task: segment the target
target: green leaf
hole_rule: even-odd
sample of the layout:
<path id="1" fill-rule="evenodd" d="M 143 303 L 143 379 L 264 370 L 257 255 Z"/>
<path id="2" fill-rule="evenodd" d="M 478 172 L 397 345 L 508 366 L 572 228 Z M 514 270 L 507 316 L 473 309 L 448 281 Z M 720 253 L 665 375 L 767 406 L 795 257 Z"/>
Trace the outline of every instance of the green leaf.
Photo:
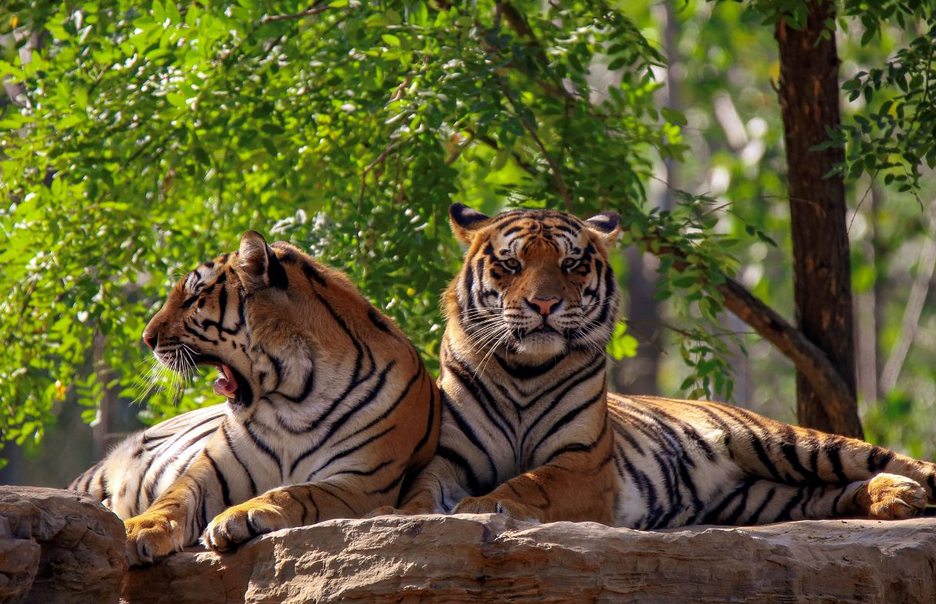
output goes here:
<path id="1" fill-rule="evenodd" d="M 664 119 L 668 122 L 679 126 L 683 126 L 687 125 L 687 120 L 684 114 L 676 110 L 666 107 L 662 107 L 660 111 Z"/>

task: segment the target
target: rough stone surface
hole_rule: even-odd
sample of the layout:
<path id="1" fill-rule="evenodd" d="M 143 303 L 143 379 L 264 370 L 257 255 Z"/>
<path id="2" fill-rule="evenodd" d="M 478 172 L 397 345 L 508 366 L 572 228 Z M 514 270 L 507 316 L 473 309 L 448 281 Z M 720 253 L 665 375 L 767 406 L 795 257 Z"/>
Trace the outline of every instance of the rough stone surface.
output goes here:
<path id="1" fill-rule="evenodd" d="M 120 581 L 126 570 L 125 538 L 123 525 L 119 518 L 94 500 L 70 491 L 43 488 L 0 486 L 0 603 L 104 604 L 118 601 Z"/>
<path id="2" fill-rule="evenodd" d="M 797 522 L 750 528 L 701 527 L 653 532 L 614 529 L 591 523 L 527 524 L 496 515 L 381 517 L 371 519 L 332 521 L 309 527 L 282 531 L 256 539 L 231 555 L 219 556 L 202 551 L 183 552 L 149 568 L 130 570 L 123 583 L 123 597 L 131 604 L 200 604 L 306 602 L 537 602 L 624 602 L 917 603 L 936 603 L 936 518 L 897 522 L 849 521 Z"/>

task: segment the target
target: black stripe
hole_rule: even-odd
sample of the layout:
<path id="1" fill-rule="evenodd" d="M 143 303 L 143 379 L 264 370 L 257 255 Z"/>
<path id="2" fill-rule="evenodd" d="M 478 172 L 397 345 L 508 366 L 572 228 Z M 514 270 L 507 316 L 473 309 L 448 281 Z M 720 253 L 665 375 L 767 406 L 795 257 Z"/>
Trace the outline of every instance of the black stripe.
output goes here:
<path id="1" fill-rule="evenodd" d="M 608 430 L 608 421 L 606 420 L 603 425 L 602 429 L 594 441 L 587 443 L 582 443 L 576 442 L 567 444 L 552 452 L 550 455 L 541 465 L 545 466 L 550 464 L 556 459 L 565 453 L 576 452 L 588 452 L 593 450 L 605 436 Z M 608 455 L 595 469 L 599 469 L 611 461 L 613 455 Z"/>
<path id="2" fill-rule="evenodd" d="M 700 524 L 710 524 L 719 522 L 721 517 L 721 513 L 726 509 L 730 503 L 736 499 L 739 495 L 748 491 L 753 483 L 758 479 L 746 478 L 737 484 L 735 488 L 731 491 L 714 507 L 707 511 Z M 744 506 L 738 506 L 739 509 Z"/>
<path id="3" fill-rule="evenodd" d="M 388 374 L 397 363 L 392 360 L 380 374 L 377 382 L 369 392 L 361 398 L 361 400 L 336 419 L 329 427 L 328 432 L 314 445 L 297 457 L 290 468 L 290 473 L 294 472 L 302 461 L 322 448 L 344 425 L 348 420 L 363 408 L 370 405 L 382 392 Z M 406 395 L 416 376 L 414 376 L 406 386 L 404 390 L 392 406 L 384 413 L 385 417 Z M 355 431 L 351 436 L 359 434 L 376 422 L 373 422 L 363 429 Z"/>
<path id="4" fill-rule="evenodd" d="M 207 449 L 203 452 L 210 463 L 220 486 L 222 495 L 222 500 L 224 504 L 225 508 L 231 507 L 233 504 L 230 495 L 228 484 L 220 469 L 208 450 Z"/>
<path id="5" fill-rule="evenodd" d="M 871 475 L 877 474 L 886 468 L 890 463 L 894 456 L 893 452 L 877 446 L 871 446 L 868 455 L 867 464 L 868 470 Z"/>
<path id="6" fill-rule="evenodd" d="M 666 500 L 669 504 L 668 510 L 652 525 L 648 528 L 664 528 L 669 526 L 671 521 L 684 509 L 683 501 L 676 483 L 676 472 L 673 467 L 673 457 L 662 457 L 658 452 L 654 451 L 653 456 L 663 477 L 666 494 Z"/>
<path id="7" fill-rule="evenodd" d="M 538 378 L 546 374 L 554 369 L 564 357 L 564 355 L 557 356 L 537 365 L 512 364 L 508 362 L 498 354 L 494 355 L 502 369 L 513 378 L 521 380 L 528 380 Z"/>
<path id="8" fill-rule="evenodd" d="M 791 517 L 790 515 L 792 511 L 801 501 L 804 495 L 804 490 L 801 488 L 795 490 L 795 495 L 788 501 L 786 505 L 774 519 L 774 521 L 788 521 Z"/>
<path id="9" fill-rule="evenodd" d="M 221 423 L 221 427 L 222 433 L 226 441 L 228 447 L 234 458 L 241 466 L 249 482 L 251 497 L 255 497 L 258 493 L 256 485 L 251 472 L 237 453 L 225 423 Z"/>
<path id="10" fill-rule="evenodd" d="M 282 480 L 283 474 L 283 468 L 282 463 L 278 455 L 269 447 L 256 435 L 251 427 L 252 420 L 247 420 L 243 425 L 251 439 L 257 448 L 275 462 L 280 472 Z"/>
<path id="11" fill-rule="evenodd" d="M 328 486 L 336 488 L 341 488 L 336 485 L 327 485 L 323 483 L 319 483 L 317 486 L 318 488 L 341 503 L 347 508 L 355 515 L 359 512 L 352 506 L 343 498 L 337 495 L 328 488 L 326 487 Z"/>
<path id="12" fill-rule="evenodd" d="M 495 484 L 500 482 L 496 465 L 489 451 L 489 447 L 482 443 L 472 426 L 468 423 L 447 397 L 443 402 L 445 409 L 456 423 L 459 429 L 472 445 L 487 459 L 488 467 L 492 477 L 492 480 Z"/>
<path id="13" fill-rule="evenodd" d="M 482 494 L 481 485 L 472 467 L 460 454 L 449 448 L 440 445 L 437 450 L 436 455 L 441 458 L 446 460 L 461 469 L 466 474 L 467 489 L 470 496 L 478 496 Z"/>
<path id="14" fill-rule="evenodd" d="M 190 438 L 173 454 L 164 459 L 162 455 L 153 455 L 146 468 L 140 475 L 147 480 L 141 480 L 140 487 L 146 481 L 145 493 L 147 500 L 147 504 L 143 506 L 145 508 L 157 498 L 156 489 L 165 471 L 184 454 L 189 452 L 188 463 L 191 463 L 195 456 L 203 450 L 204 445 L 193 451 L 188 451 L 194 446 L 216 432 L 217 427 L 213 427 Z M 175 446 L 182 436 L 190 435 L 192 429 L 217 419 L 215 416 L 199 423 L 191 429 L 187 429 L 179 434 L 179 438 L 166 446 L 167 449 Z M 153 463 L 160 459 L 164 460 L 158 467 L 154 476 L 147 477 Z M 136 499 L 140 505 L 140 492 L 138 489 Z"/>
<path id="15" fill-rule="evenodd" d="M 405 472 L 400 472 L 391 482 L 384 486 L 371 491 L 367 491 L 367 495 L 386 494 L 395 489 L 399 486 L 405 477 Z"/>
<path id="16" fill-rule="evenodd" d="M 411 459 L 416 457 L 416 455 L 429 440 L 431 436 L 434 426 L 435 413 L 437 404 L 436 397 L 437 388 L 433 388 L 430 380 L 426 375 L 428 384 L 426 386 L 430 391 L 428 415 L 426 428 L 423 435 L 420 440 L 416 443 L 410 456 Z M 426 370 L 420 362 L 420 375 L 424 375 Z"/>
<path id="17" fill-rule="evenodd" d="M 310 263 L 304 261 L 302 268 L 303 274 L 309 279 L 316 282 L 322 286 L 327 286 L 327 282 L 316 267 Z"/>
<path id="18" fill-rule="evenodd" d="M 821 484 L 825 482 L 814 472 L 807 468 L 801 463 L 798 455 L 799 451 L 799 440 L 793 428 L 787 425 L 783 425 L 779 431 L 779 448 L 784 457 L 790 465 L 793 471 L 799 473 L 808 484 Z"/>
<path id="19" fill-rule="evenodd" d="M 490 423 L 500 431 L 506 441 L 516 454 L 516 432 L 514 427 L 503 414 L 495 398 L 485 386 L 483 379 L 472 379 L 460 362 L 454 361 L 445 364 L 445 368 L 451 373 L 462 386 L 478 403 L 477 407 L 483 412 Z M 497 414 L 497 418 L 493 417 L 492 412 Z"/>
<path id="20" fill-rule="evenodd" d="M 740 518 L 743 513 L 746 512 L 748 498 L 750 493 L 750 485 L 749 485 L 741 491 L 741 498 L 734 510 L 721 524 L 737 525 Z"/>
<path id="21" fill-rule="evenodd" d="M 606 365 L 606 360 L 603 355 L 598 355 L 592 359 L 591 363 L 583 365 L 570 377 L 564 379 L 565 387 L 561 392 L 552 399 L 534 420 L 530 422 L 521 440 L 519 450 L 526 450 L 526 440 L 541 421 L 554 410 L 568 393 L 580 385 L 598 375 L 604 373 Z M 535 398 L 527 407 L 531 407 L 545 396 L 555 391 L 551 389 L 545 389 L 543 393 Z M 603 379 L 600 387 L 603 392 L 604 388 Z"/>
<path id="22" fill-rule="evenodd" d="M 747 519 L 747 524 L 751 525 L 755 525 L 759 522 L 760 517 L 767 507 L 773 500 L 776 494 L 776 487 L 772 487 L 767 493 L 764 500 L 751 516 Z"/>
<path id="23" fill-rule="evenodd" d="M 323 465 L 311 473 L 307 479 L 307 482 L 312 482 L 314 476 L 322 471 L 334 462 L 349 455 L 375 441 L 395 429 L 396 425 L 391 426 L 353 446 L 339 452 L 334 455 Z"/>
<path id="24" fill-rule="evenodd" d="M 535 460 L 536 452 L 545 441 L 556 433 L 562 428 L 568 427 L 570 422 L 578 415 L 598 402 L 604 400 L 604 390 L 602 389 L 599 393 L 565 413 L 562 417 L 552 423 L 549 428 L 532 449 L 529 455 L 531 461 Z M 603 431 L 607 429 L 607 420 Z M 555 457 L 554 453 L 550 458 Z"/>
<path id="25" fill-rule="evenodd" d="M 345 474 L 359 476 L 371 476 L 377 473 L 381 469 L 394 462 L 390 460 L 385 460 L 369 470 L 351 470 L 353 469 L 338 471 L 330 476 L 333 477 Z"/>
<path id="26" fill-rule="evenodd" d="M 777 468 L 770 458 L 761 440 L 761 435 L 757 433 L 748 426 L 749 417 L 738 417 L 735 412 L 741 413 L 741 409 L 729 409 L 725 407 L 719 406 L 717 410 L 731 417 L 736 421 L 735 425 L 747 432 L 749 439 L 748 441 L 752 446 L 757 457 L 763 466 L 776 481 L 782 483 L 789 483 L 780 474 Z"/>
<path id="27" fill-rule="evenodd" d="M 626 457 L 623 458 L 625 467 L 636 483 L 641 492 L 646 494 L 646 505 L 648 512 L 642 528 L 648 528 L 655 525 L 663 512 L 658 500 L 658 495 L 654 484 L 649 475 L 635 467 L 633 463 Z"/>
<path id="28" fill-rule="evenodd" d="M 395 337 L 398 337 L 396 333 L 392 330 L 387 322 L 373 306 L 368 306 L 368 317 L 375 327 L 384 332 Z"/>
<path id="29" fill-rule="evenodd" d="M 831 464 L 833 472 L 838 479 L 840 484 L 846 484 L 851 482 L 844 472 L 841 460 L 841 441 L 830 436 L 825 444 L 823 444 L 823 450 L 827 456 Z M 828 441 L 832 441 L 830 445 Z"/>

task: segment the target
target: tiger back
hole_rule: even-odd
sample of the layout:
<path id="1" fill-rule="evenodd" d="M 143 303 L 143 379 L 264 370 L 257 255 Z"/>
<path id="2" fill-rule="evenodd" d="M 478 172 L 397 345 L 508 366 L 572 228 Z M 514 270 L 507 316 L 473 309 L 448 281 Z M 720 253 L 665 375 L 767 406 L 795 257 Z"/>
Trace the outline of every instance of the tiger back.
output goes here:
<path id="1" fill-rule="evenodd" d="M 518 518 L 541 521 L 588 520 L 641 529 L 662 528 L 701 523 L 755 524 L 794 519 L 843 517 L 902 518 L 916 515 L 936 496 L 936 466 L 864 442 L 787 425 L 732 406 L 715 403 L 607 393 L 605 350 L 617 318 L 619 294 L 607 253 L 618 232 L 621 218 L 611 211 L 585 221 L 561 212 L 516 209 L 491 218 L 458 203 L 449 210 L 454 234 L 468 246 L 462 269 L 443 296 L 447 322 L 442 344 L 440 384 L 443 398 L 443 422 L 437 454 L 404 496 L 402 512 L 506 513 Z"/>
<path id="2" fill-rule="evenodd" d="M 261 533 L 342 517 L 360 517 L 375 508 L 396 503 L 403 483 L 431 459 L 438 437 L 440 414 L 438 389 L 406 335 L 361 295 L 344 274 L 326 267 L 285 242 L 268 245 L 258 233 L 246 233 L 238 251 L 204 263 L 175 285 L 162 309 L 151 319 L 142 336 L 161 364 L 186 374 L 205 364 L 219 370 L 213 389 L 226 403 L 185 414 L 129 438 L 106 459 L 73 483 L 73 487 L 97 495 L 125 518 L 131 564 L 150 562 L 201 540 L 212 549 L 223 552 Z"/>

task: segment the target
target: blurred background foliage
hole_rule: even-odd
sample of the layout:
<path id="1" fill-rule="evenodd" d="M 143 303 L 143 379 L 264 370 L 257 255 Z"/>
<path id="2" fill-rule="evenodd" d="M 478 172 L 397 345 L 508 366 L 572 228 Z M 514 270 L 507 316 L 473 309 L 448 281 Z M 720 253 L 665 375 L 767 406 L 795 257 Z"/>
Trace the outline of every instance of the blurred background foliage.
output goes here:
<path id="1" fill-rule="evenodd" d="M 626 296 L 625 315 L 612 344 L 614 386 L 620 391 L 718 397 L 789 422 L 796 415 L 793 365 L 721 308 L 719 294 L 706 288 L 723 270 L 787 317 L 793 317 L 782 122 L 773 86 L 779 75 L 768 7 L 727 2 L 478 2 L 240 1 L 214 4 L 109 0 L 69 3 L 11 1 L 0 12 L 0 112 L 0 406 L 0 441 L 16 442 L 2 453 L 13 460 L 0 481 L 63 485 L 125 431 L 215 401 L 208 380 L 190 385 L 178 401 L 167 388 L 138 403 L 151 368 L 139 335 L 173 281 L 205 259 L 235 248 L 241 232 L 254 228 L 271 239 L 287 239 L 350 275 L 370 299 L 402 325 L 434 371 L 442 327 L 438 297 L 459 266 L 461 251 L 448 232 L 447 206 L 457 200 L 489 213 L 514 205 L 563 209 L 584 217 L 608 208 L 620 211 L 631 228 L 614 260 Z M 929 26 L 917 20 L 890 24 L 884 16 L 866 23 L 845 14 L 837 28 L 845 91 L 846 127 L 829 140 L 850 146 L 847 165 L 862 412 L 868 439 L 920 457 L 933 458 L 936 426 L 936 308 L 926 303 L 936 255 L 932 206 L 936 187 L 930 164 L 898 147 L 882 150 L 877 138 L 901 144 L 918 120 L 889 129 L 900 89 L 886 71 L 901 51 L 923 57 L 930 47 L 915 47 Z M 683 272 L 634 245 L 648 229 L 661 233 L 676 250 L 692 253 L 693 264 Z M 886 178 L 893 168 L 872 163 L 897 154 L 905 179 Z M 925 147 L 927 130 L 917 130 L 913 150 Z"/>

